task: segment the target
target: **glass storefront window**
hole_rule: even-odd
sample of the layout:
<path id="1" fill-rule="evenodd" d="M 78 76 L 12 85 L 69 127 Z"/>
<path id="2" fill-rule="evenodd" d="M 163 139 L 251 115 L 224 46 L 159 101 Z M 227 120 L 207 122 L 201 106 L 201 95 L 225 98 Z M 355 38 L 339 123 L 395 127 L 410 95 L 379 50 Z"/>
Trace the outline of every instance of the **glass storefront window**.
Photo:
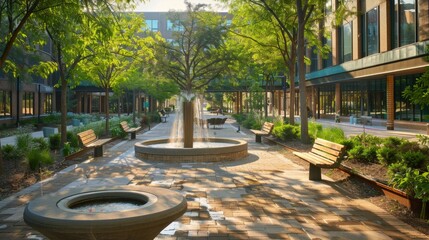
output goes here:
<path id="1" fill-rule="evenodd" d="M 45 96 L 44 103 L 43 107 L 44 113 L 51 113 L 53 112 L 52 105 L 52 94 L 46 94 Z"/>
<path id="2" fill-rule="evenodd" d="M 320 86 L 319 89 L 319 103 L 318 114 L 321 115 L 334 115 L 335 113 L 335 85 L 331 84 L 333 85 Z"/>
<path id="3" fill-rule="evenodd" d="M 405 99 L 402 94 L 406 87 L 414 84 L 416 80 L 421 75 L 408 75 L 406 76 L 395 77 L 394 92 L 395 106 L 395 119 L 398 120 L 414 121 L 425 122 L 429 122 L 429 109 L 427 106 L 422 108 L 420 106 L 412 104 L 409 100 Z"/>
<path id="4" fill-rule="evenodd" d="M 344 62 L 351 61 L 352 59 L 352 21 L 341 26 L 341 37 L 340 41 L 341 45 L 341 60 L 342 64 Z"/>
<path id="5" fill-rule="evenodd" d="M 22 102 L 23 102 L 22 107 L 22 114 L 25 115 L 34 115 L 34 93 L 32 92 L 24 92 Z"/>
<path id="6" fill-rule="evenodd" d="M 11 117 L 11 93 L 10 91 L 0 90 L 0 117 Z"/>
<path id="7" fill-rule="evenodd" d="M 362 31 L 363 37 L 363 47 L 362 45 L 363 56 L 373 55 L 371 54 L 379 53 L 379 14 L 378 7 L 376 7 L 369 11 L 364 15 L 363 16 L 362 23 L 363 27 Z"/>
<path id="8" fill-rule="evenodd" d="M 395 48 L 409 44 L 417 42 L 417 27 L 418 29 L 417 20 L 417 0 L 393 0 L 392 9 L 391 8 L 392 18 L 392 48 Z"/>

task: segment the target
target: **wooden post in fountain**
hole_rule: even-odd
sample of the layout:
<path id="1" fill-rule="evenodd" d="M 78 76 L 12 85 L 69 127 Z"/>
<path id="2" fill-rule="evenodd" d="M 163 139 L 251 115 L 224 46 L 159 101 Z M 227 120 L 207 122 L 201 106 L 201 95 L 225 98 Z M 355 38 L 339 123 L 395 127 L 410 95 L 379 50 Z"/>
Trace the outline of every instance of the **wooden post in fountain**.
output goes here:
<path id="1" fill-rule="evenodd" d="M 184 101 L 183 104 L 183 134 L 184 148 L 193 148 L 193 129 L 194 113 L 193 102 L 191 101 Z"/>

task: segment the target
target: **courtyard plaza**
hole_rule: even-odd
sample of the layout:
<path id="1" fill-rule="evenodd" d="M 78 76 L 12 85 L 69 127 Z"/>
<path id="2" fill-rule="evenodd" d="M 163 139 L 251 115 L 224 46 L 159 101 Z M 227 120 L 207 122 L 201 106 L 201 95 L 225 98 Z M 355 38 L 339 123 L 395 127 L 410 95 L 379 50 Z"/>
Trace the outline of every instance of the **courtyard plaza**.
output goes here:
<path id="1" fill-rule="evenodd" d="M 419 232 L 382 209 L 363 199 L 350 198 L 340 192 L 334 181 L 325 176 L 322 181 L 308 181 L 308 171 L 281 155 L 282 148 L 278 146 L 255 142 L 255 136 L 245 129 L 238 130 L 233 119 L 229 118 L 222 128 L 208 129 L 211 137 L 233 138 L 247 141 L 249 155 L 242 159 L 229 162 L 201 163 L 165 163 L 141 160 L 136 158 L 134 152 L 134 144 L 139 141 L 161 138 L 168 138 L 176 114 L 170 114 L 166 123 L 161 123 L 147 131 L 138 132 L 136 140 L 123 139 L 105 150 L 103 157 L 91 158 L 84 162 L 69 167 L 57 173 L 52 177 L 29 187 L 7 198 L 0 201 L 0 239 L 45 239 L 42 235 L 23 222 L 23 212 L 27 203 L 39 196 L 57 192 L 66 189 L 85 186 L 138 185 L 166 188 L 178 191 L 186 197 L 188 205 L 187 212 L 162 231 L 155 239 L 378 239 L 429 239 L 429 237 Z M 409 131 L 385 131 L 376 127 L 366 128 L 374 133 L 403 135 L 412 138 L 416 134 Z M 359 126 L 351 126 L 344 123 L 335 125 L 356 131 Z M 206 118 L 214 117 L 207 113 Z"/>

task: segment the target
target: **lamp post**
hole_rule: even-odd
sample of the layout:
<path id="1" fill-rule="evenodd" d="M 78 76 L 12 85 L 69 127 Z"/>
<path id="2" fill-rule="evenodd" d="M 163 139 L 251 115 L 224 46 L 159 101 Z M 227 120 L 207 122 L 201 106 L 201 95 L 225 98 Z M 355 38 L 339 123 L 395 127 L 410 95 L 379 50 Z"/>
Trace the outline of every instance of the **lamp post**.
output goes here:
<path id="1" fill-rule="evenodd" d="M 40 124 L 40 120 L 41 108 L 41 84 L 37 84 L 38 88 L 38 113 L 37 120 L 38 124 Z"/>
<path id="2" fill-rule="evenodd" d="M 17 99 L 16 104 L 17 108 L 16 109 L 16 127 L 19 127 L 20 115 L 20 100 L 19 102 L 20 96 L 20 84 L 19 75 L 17 78 L 16 89 L 16 93 Z"/>

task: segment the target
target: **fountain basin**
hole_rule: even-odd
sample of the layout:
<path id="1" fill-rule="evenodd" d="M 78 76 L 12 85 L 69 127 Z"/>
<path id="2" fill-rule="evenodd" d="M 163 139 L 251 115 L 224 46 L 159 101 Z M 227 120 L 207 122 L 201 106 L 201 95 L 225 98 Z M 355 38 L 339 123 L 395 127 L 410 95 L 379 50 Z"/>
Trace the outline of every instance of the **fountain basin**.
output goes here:
<path id="1" fill-rule="evenodd" d="M 140 186 L 111 186 L 107 187 L 98 187 L 76 188 L 54 194 L 44 196 L 31 201 L 26 207 L 24 213 L 24 221 L 29 225 L 50 239 L 66 240 L 77 239 L 103 239 L 107 240 L 120 239 L 153 239 L 167 226 L 176 219 L 183 215 L 187 208 L 187 202 L 181 194 L 171 190 L 159 188 Z"/>
<path id="2" fill-rule="evenodd" d="M 135 153 L 136 157 L 147 160 L 155 161 L 174 162 L 214 162 L 235 160 L 248 156 L 248 149 L 247 142 L 242 140 L 221 138 L 208 138 L 203 141 L 200 139 L 194 139 L 194 148 L 184 148 L 179 146 L 175 146 L 170 139 L 161 139 L 151 140 L 135 143 Z"/>

